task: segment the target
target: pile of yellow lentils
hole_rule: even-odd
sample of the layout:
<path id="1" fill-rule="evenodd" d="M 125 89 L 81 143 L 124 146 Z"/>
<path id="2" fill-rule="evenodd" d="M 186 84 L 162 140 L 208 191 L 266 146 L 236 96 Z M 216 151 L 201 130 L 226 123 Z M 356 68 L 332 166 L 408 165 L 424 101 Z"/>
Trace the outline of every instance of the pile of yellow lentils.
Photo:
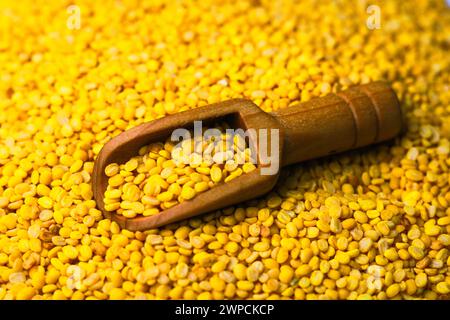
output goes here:
<path id="1" fill-rule="evenodd" d="M 138 155 L 132 158 L 124 164 L 112 163 L 105 167 L 105 173 L 108 178 L 108 185 L 104 195 L 105 210 L 114 212 L 127 218 L 134 218 L 139 215 L 150 216 L 157 214 L 187 200 L 191 200 L 198 194 L 206 191 L 220 183 L 226 183 L 242 175 L 256 169 L 256 161 L 252 155 L 243 135 L 227 133 L 226 129 L 230 129 L 226 122 L 213 128 L 217 131 L 211 136 L 195 135 L 192 129 L 190 135 L 177 144 L 170 137 L 163 143 L 154 143 L 141 148 Z"/>
<path id="2" fill-rule="evenodd" d="M 450 84 L 450 13 L 443 0 L 393 1 L 234 0 L 174 1 L 22 1 L 0 1 L 0 299 L 403 299 L 446 299 L 450 291 Z M 188 109 L 236 97 L 248 97 L 267 112 L 373 80 L 389 81 L 399 96 L 408 124 L 407 132 L 395 141 L 283 169 L 278 186 L 267 196 L 223 210 L 147 232 L 131 232 L 104 218 L 93 200 L 91 183 L 93 162 L 103 145 L 112 137 L 138 124 Z M 379 5 L 379 28 L 368 27 L 368 5 Z"/>

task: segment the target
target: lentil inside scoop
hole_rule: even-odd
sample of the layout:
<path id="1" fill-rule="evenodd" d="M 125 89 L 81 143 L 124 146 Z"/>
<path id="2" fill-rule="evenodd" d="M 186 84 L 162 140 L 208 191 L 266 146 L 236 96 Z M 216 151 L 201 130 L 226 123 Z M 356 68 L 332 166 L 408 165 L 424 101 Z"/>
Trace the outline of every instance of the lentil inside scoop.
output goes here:
<path id="1" fill-rule="evenodd" d="M 165 143 L 154 143 L 140 148 L 138 156 L 132 158 L 124 164 L 111 163 L 105 169 L 105 173 L 109 178 L 104 200 L 106 210 L 115 212 L 128 218 L 133 218 L 139 215 L 150 216 L 172 207 L 184 201 L 193 199 L 198 193 L 205 192 L 219 183 L 226 183 L 242 175 L 256 169 L 255 160 L 250 149 L 247 145 L 243 135 L 227 133 L 226 130 L 230 127 L 225 123 L 214 127 L 217 131 L 215 136 L 195 136 L 192 131 L 190 137 L 174 144 L 170 136 Z"/>
<path id="2" fill-rule="evenodd" d="M 380 29 L 368 29 L 367 5 L 364 1 L 266 0 L 141 1 L 77 0 L 81 15 L 80 24 L 68 24 L 67 8 L 58 1 L 1 1 L 0 44 L 0 299 L 437 299 L 449 296 L 450 196 L 450 100 L 449 9 L 442 0 L 375 1 L 380 7 Z M 169 114 L 228 99 L 248 97 L 268 113 L 348 86 L 378 80 L 390 81 L 399 98 L 408 123 L 406 134 L 392 142 L 284 169 L 275 191 L 259 199 L 170 226 L 144 232 L 131 232 L 104 218 L 92 198 L 91 179 L 94 158 L 107 141 L 124 130 Z"/>

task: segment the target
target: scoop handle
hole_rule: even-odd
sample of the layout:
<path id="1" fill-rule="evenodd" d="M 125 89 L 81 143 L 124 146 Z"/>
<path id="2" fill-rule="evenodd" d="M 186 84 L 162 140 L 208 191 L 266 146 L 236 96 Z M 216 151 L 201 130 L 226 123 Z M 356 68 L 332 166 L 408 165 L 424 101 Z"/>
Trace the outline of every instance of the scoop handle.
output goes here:
<path id="1" fill-rule="evenodd" d="M 402 130 L 402 116 L 399 102 L 395 93 L 388 85 L 382 82 L 375 82 L 364 85 L 355 86 L 336 94 L 332 94 L 280 110 L 272 113 L 284 128 L 285 135 L 282 165 L 287 165 L 356 148 L 365 146 L 394 138 Z"/>

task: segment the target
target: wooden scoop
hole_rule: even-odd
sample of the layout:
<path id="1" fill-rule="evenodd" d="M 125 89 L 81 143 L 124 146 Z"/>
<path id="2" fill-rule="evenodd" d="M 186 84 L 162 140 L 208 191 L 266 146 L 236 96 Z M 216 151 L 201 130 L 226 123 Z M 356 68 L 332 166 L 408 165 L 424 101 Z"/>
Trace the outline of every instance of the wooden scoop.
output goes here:
<path id="1" fill-rule="evenodd" d="M 279 172 L 273 175 L 261 175 L 262 165 L 257 165 L 257 169 L 225 183 L 221 183 L 189 200 L 176 205 L 153 216 L 130 218 L 106 211 L 104 207 L 104 193 L 107 187 L 108 179 L 104 172 L 106 166 L 112 162 L 124 163 L 137 154 L 140 148 L 153 142 L 165 141 L 176 128 L 192 128 L 194 121 L 202 120 L 204 124 L 211 124 L 217 121 L 226 121 L 233 128 L 275 129 L 279 129 L 280 140 L 279 149 L 270 152 L 279 152 L 281 166 L 287 165 L 368 145 L 391 139 L 400 133 L 402 125 L 402 117 L 398 100 L 393 90 L 387 84 L 375 82 L 366 85 L 356 86 L 336 94 L 332 94 L 267 114 L 252 102 L 244 99 L 235 99 L 190 110 L 145 123 L 122 133 L 105 144 L 95 161 L 93 176 L 93 192 L 99 209 L 108 217 L 114 220 L 122 227 L 134 231 L 154 228 L 222 208 L 263 195 L 273 188 L 279 176 Z M 263 163 L 262 159 L 258 155 L 258 164 Z"/>

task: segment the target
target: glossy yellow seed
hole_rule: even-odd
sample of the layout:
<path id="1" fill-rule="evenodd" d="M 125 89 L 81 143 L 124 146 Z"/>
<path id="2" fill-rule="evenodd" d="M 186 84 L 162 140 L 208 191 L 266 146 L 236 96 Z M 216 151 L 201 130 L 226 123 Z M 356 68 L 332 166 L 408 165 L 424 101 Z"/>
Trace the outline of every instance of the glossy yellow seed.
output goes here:
<path id="1" fill-rule="evenodd" d="M 393 284 L 386 289 L 386 294 L 388 298 L 392 298 L 399 294 L 400 290 L 400 285 L 398 284 Z"/>
<path id="2" fill-rule="evenodd" d="M 207 182 L 203 181 L 204 182 L 199 182 L 195 184 L 194 188 L 196 192 L 200 193 L 205 191 L 208 190 L 209 187 Z"/>
<path id="3" fill-rule="evenodd" d="M 109 298 L 112 300 L 121 300 L 125 299 L 127 295 L 125 291 L 123 289 L 119 288 L 112 288 L 110 292 L 109 293 Z"/>
<path id="4" fill-rule="evenodd" d="M 182 189 L 181 193 L 181 197 L 182 197 L 187 200 L 189 200 L 195 197 L 196 193 L 195 189 L 188 186 L 184 186 Z"/>
<path id="5" fill-rule="evenodd" d="M 173 196 L 174 195 L 170 192 L 167 191 L 162 193 L 158 195 L 156 196 L 158 197 L 156 197 L 158 201 L 165 202 L 172 200 Z"/>
<path id="6" fill-rule="evenodd" d="M 105 172 L 106 176 L 111 177 L 112 177 L 119 173 L 119 166 L 117 164 L 113 163 L 105 167 Z"/>
<path id="7" fill-rule="evenodd" d="M 222 172 L 219 167 L 213 167 L 210 172 L 211 178 L 212 181 L 216 183 L 220 182 L 222 179 Z"/>
<path id="8" fill-rule="evenodd" d="M 269 243 L 265 242 L 259 242 L 254 245 L 254 250 L 257 251 L 264 251 L 268 250 L 270 246 L 269 247 Z"/>
<path id="9" fill-rule="evenodd" d="M 131 159 L 127 162 L 125 163 L 124 168 L 126 171 L 131 172 L 135 170 L 138 166 L 138 162 L 137 159 L 133 159 L 135 158 Z"/>
<path id="10" fill-rule="evenodd" d="M 415 283 L 418 288 L 422 288 L 426 286 L 428 281 L 427 276 L 425 273 L 420 273 L 416 275 L 415 279 Z"/>
<path id="11" fill-rule="evenodd" d="M 38 199 L 38 204 L 42 207 L 46 209 L 51 209 L 53 206 L 53 200 L 51 198 L 47 197 L 42 197 Z"/>
<path id="12" fill-rule="evenodd" d="M 256 166 L 254 164 L 250 163 L 245 163 L 242 168 L 242 169 L 244 173 L 248 173 L 256 169 Z"/>
<path id="13" fill-rule="evenodd" d="M 289 283 L 292 279 L 294 275 L 294 271 L 290 266 L 284 265 L 282 267 L 281 265 L 279 279 L 282 283 Z"/>
<path id="14" fill-rule="evenodd" d="M 311 284 L 315 286 L 319 286 L 322 282 L 324 277 L 323 272 L 315 270 L 317 271 L 313 271 L 310 278 Z"/>
<path id="15" fill-rule="evenodd" d="M 242 280 L 237 282 L 237 286 L 240 290 L 249 291 L 253 289 L 254 285 L 251 281 L 246 280 Z"/>
<path id="16" fill-rule="evenodd" d="M 123 194 L 121 195 L 123 200 L 130 201 L 138 201 L 140 197 L 141 192 L 139 188 L 135 185 L 134 184 L 130 184 L 123 187 Z M 105 194 L 106 196 L 106 191 Z"/>
<path id="17" fill-rule="evenodd" d="M 112 186 L 113 187 L 117 187 L 124 183 L 124 179 L 122 175 L 115 174 L 117 175 L 112 176 L 108 181 L 108 185 Z"/>
<path id="18" fill-rule="evenodd" d="M 410 246 L 408 249 L 408 251 L 414 259 L 419 260 L 423 258 L 425 254 L 424 250 L 418 247 L 414 246 Z"/>
<path id="19" fill-rule="evenodd" d="M 37 293 L 35 288 L 29 287 L 23 287 L 17 294 L 16 300 L 28 300 L 32 298 Z"/>
<path id="20" fill-rule="evenodd" d="M 436 285 L 436 289 L 438 293 L 442 294 L 446 294 L 450 293 L 450 285 L 446 282 L 440 282 Z"/>

